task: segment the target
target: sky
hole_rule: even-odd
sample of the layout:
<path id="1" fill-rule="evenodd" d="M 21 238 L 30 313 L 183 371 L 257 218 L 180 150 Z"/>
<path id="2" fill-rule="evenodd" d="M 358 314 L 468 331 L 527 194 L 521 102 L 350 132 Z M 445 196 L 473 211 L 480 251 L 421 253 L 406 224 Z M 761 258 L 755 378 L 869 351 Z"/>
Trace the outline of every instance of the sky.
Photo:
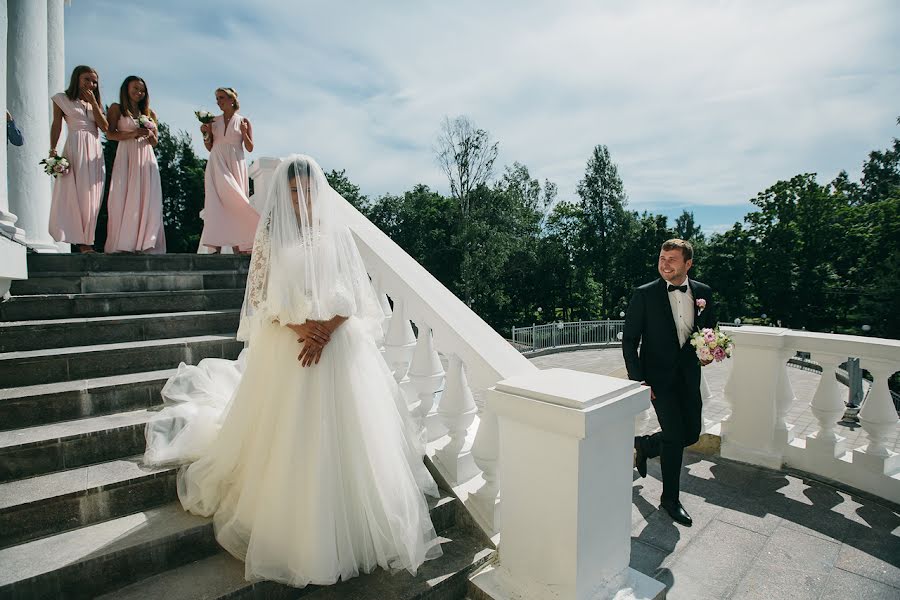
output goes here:
<path id="1" fill-rule="evenodd" d="M 98 70 L 105 103 L 114 102 L 122 79 L 134 73 L 147 80 L 152 105 L 162 121 L 192 133 L 198 153 L 205 156 L 193 110 L 215 109 L 214 88 L 225 85 L 238 90 L 242 114 L 252 121 L 256 147 L 250 159 L 301 152 L 314 156 L 326 170 L 341 169 L 370 197 L 401 193 L 422 182 L 447 194 L 448 185 L 433 156 L 441 119 L 465 114 L 501 144 L 497 167 L 519 161 L 537 178 L 558 184 L 561 200 L 572 200 L 594 145 L 606 144 L 619 169 L 632 209 L 667 214 L 672 221 L 683 209 L 691 210 L 706 232 L 724 231 L 753 208 L 750 199 L 777 181 L 810 171 L 827 183 L 843 168 L 856 178 L 869 151 L 887 147 L 900 132 L 895 120 L 900 116 L 900 3 L 895 0 L 792 0 L 547 1 L 391 0 L 364 2 L 160 0 L 156 1 L 76 0 L 65 9 L 66 69 L 86 63 Z"/>

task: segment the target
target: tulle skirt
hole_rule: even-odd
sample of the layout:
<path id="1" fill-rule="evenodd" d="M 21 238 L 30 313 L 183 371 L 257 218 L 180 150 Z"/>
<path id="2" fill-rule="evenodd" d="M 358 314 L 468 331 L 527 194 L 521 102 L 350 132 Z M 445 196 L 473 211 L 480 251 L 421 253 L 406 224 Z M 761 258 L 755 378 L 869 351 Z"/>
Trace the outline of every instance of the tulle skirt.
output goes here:
<path id="1" fill-rule="evenodd" d="M 186 511 L 213 517 L 217 540 L 226 550 L 245 562 L 245 576 L 249 581 L 265 579 L 300 587 L 310 583 L 328 585 L 380 567 L 391 570 L 406 570 L 413 574 L 424 561 L 442 555 L 423 494 L 437 495 L 437 487 L 422 461 L 423 450 L 410 422 L 406 404 L 376 345 L 357 319 L 351 318 L 336 331 L 317 365 L 305 368 L 296 360 L 300 350 L 294 331 L 271 322 L 262 324 L 238 361 L 206 359 L 197 366 L 183 365 L 162 391 L 168 406 L 148 425 L 145 461 L 152 464 L 193 461 L 178 473 L 178 495 Z"/>

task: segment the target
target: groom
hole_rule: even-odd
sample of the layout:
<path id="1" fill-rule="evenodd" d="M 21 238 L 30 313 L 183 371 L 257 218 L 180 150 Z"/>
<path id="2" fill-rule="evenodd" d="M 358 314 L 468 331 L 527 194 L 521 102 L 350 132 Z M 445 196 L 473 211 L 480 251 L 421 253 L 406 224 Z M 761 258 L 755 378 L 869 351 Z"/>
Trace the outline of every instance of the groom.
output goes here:
<path id="1" fill-rule="evenodd" d="M 636 466 L 641 477 L 646 476 L 648 458 L 660 457 L 663 485 L 661 507 L 678 523 L 691 527 L 693 521 L 680 502 L 679 497 L 683 448 L 698 441 L 701 430 L 700 363 L 690 342 L 691 334 L 702 327 L 715 327 L 712 292 L 708 285 L 687 278 L 692 265 L 693 249 L 689 242 L 679 239 L 670 239 L 663 244 L 658 258 L 658 271 L 661 278 L 636 288 L 626 314 L 622 346 L 628 377 L 650 386 L 652 403 L 662 430 L 649 436 L 635 436 Z"/>

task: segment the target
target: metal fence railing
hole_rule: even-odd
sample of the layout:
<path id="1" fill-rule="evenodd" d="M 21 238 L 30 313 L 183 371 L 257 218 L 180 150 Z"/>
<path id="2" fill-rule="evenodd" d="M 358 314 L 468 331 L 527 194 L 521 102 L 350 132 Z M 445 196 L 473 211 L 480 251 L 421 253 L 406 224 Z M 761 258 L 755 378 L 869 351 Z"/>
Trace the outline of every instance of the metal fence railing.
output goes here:
<path id="1" fill-rule="evenodd" d="M 624 325 L 624 320 L 606 320 L 596 321 L 561 322 L 523 327 L 513 327 L 511 343 L 522 352 L 530 352 L 552 348 L 570 346 L 618 344 L 621 340 L 621 335 Z"/>

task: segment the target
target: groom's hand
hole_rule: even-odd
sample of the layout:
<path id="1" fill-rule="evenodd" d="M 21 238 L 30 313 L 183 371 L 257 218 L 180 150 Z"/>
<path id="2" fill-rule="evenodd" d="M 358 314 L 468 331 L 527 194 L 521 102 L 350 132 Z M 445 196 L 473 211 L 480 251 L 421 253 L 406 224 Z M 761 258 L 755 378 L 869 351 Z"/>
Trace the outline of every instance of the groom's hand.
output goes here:
<path id="1" fill-rule="evenodd" d="M 641 384 L 650 387 L 651 401 L 655 401 L 656 400 L 656 396 L 652 389 L 647 382 L 641 382 Z"/>

